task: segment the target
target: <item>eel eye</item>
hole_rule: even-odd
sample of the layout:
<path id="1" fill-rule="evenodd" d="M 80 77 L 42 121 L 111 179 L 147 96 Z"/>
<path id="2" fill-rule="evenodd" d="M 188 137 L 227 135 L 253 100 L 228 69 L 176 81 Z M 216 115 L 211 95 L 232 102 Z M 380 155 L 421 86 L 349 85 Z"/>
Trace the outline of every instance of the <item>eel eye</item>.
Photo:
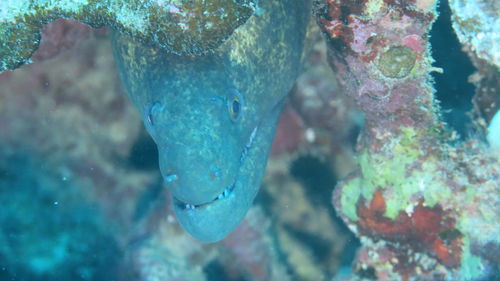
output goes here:
<path id="1" fill-rule="evenodd" d="M 240 117 L 242 108 L 241 107 L 241 103 L 240 99 L 236 96 L 233 96 L 229 103 L 228 102 L 228 107 L 231 119 L 236 122 L 239 118 Z"/>

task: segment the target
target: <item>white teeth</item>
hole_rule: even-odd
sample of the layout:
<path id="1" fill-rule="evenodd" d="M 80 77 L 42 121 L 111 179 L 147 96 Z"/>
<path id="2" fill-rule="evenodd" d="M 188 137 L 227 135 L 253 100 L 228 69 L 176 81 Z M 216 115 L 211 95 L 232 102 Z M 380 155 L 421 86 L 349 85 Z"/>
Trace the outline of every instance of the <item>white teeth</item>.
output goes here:
<path id="1" fill-rule="evenodd" d="M 229 196 L 230 191 L 229 187 L 227 188 L 220 194 L 219 195 L 217 198 L 218 200 L 223 199 Z"/>
<path id="2" fill-rule="evenodd" d="M 171 174 L 169 175 L 168 175 L 164 178 L 165 182 L 170 183 L 176 180 L 177 180 L 177 175 L 175 174 Z"/>
<path id="3" fill-rule="evenodd" d="M 234 184 L 228 187 L 220 194 L 219 195 L 217 198 L 218 200 L 223 199 L 229 197 L 229 196 L 231 192 L 234 187 Z"/>
<path id="4" fill-rule="evenodd" d="M 181 202 L 180 206 L 184 206 L 184 209 L 187 210 L 195 210 L 196 208 L 204 206 L 204 205 L 212 203 L 213 201 L 223 199 L 229 197 L 231 192 L 234 187 L 234 184 L 225 189 L 222 193 L 218 195 L 218 197 L 211 202 L 203 204 L 197 205 L 183 203 Z"/>

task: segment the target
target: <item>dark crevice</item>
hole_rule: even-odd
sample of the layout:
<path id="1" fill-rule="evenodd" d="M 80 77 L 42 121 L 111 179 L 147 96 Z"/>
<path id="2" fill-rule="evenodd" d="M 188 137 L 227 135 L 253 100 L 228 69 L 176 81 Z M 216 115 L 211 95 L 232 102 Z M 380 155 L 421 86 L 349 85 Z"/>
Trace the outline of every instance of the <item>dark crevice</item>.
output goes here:
<path id="1" fill-rule="evenodd" d="M 128 162 L 132 168 L 140 170 L 158 170 L 158 153 L 156 145 L 153 140 L 145 130 L 144 128 L 141 133 L 136 140 L 130 151 Z"/>
<path id="2" fill-rule="evenodd" d="M 312 155 L 305 155 L 300 157 L 291 163 L 290 170 L 291 175 L 305 186 L 307 198 L 314 204 L 326 206 L 331 204 L 331 189 L 336 185 L 337 180 L 331 168 L 331 164 L 325 161 L 323 161 Z"/>
<path id="3" fill-rule="evenodd" d="M 330 242 L 316 235 L 306 232 L 296 228 L 289 225 L 285 225 L 285 229 L 295 238 L 302 243 L 306 245 L 313 250 L 315 260 L 319 263 L 328 258 L 331 253 L 331 246 Z"/>
<path id="4" fill-rule="evenodd" d="M 461 46 L 453 30 L 451 22 L 451 12 L 447 0 L 443 0 L 439 6 L 439 16 L 434 24 L 430 33 L 430 41 L 432 48 L 432 55 L 435 61 L 434 66 L 442 68 L 444 73 L 433 72 L 432 75 L 435 81 L 435 87 L 437 91 L 436 96 L 440 103 L 442 110 L 442 115 L 445 122 L 462 136 L 468 135 L 470 128 L 471 120 L 467 113 L 471 111 L 472 107 L 472 98 L 474 94 L 474 85 L 468 82 L 468 77 L 476 70 L 466 53 L 461 50 Z"/>
<path id="5" fill-rule="evenodd" d="M 272 216 L 272 207 L 275 202 L 275 200 L 273 197 L 267 190 L 268 187 L 264 184 L 260 189 L 254 201 L 256 203 L 254 204 L 259 204 L 267 215 Z"/>
<path id="6" fill-rule="evenodd" d="M 145 187 L 143 192 L 139 196 L 136 202 L 135 209 L 133 215 L 133 222 L 137 222 L 147 216 L 158 203 L 164 190 L 163 181 L 164 180 L 160 176 L 157 180 L 147 187 Z"/>
<path id="7" fill-rule="evenodd" d="M 243 277 L 231 278 L 227 275 L 224 269 L 224 266 L 221 264 L 216 260 L 214 260 L 204 267 L 203 270 L 206 276 L 208 281 L 247 281 Z"/>
<path id="8" fill-rule="evenodd" d="M 290 167 L 290 172 L 295 179 L 302 183 L 305 187 L 308 198 L 314 205 L 323 206 L 328 206 L 328 210 L 334 223 L 339 226 L 339 231 L 344 235 L 348 236 L 349 243 L 345 245 L 343 252 L 341 265 L 343 266 L 350 267 L 360 246 L 360 242 L 348 228 L 342 220 L 337 214 L 332 206 L 331 197 L 332 199 L 332 189 L 336 186 L 337 180 L 331 168 L 332 164 L 326 161 L 323 161 L 312 155 L 305 155 L 295 160 Z"/>

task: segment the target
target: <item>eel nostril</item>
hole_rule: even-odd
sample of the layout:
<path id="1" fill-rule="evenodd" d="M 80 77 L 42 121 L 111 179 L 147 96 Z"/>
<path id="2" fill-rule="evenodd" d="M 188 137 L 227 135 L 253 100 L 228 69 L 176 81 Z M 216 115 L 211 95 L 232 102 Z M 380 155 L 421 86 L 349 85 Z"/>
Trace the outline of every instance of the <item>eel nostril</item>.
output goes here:
<path id="1" fill-rule="evenodd" d="M 171 183 L 177 180 L 178 178 L 179 177 L 175 174 L 170 174 L 164 177 L 165 182 L 170 183 Z"/>
<path id="2" fill-rule="evenodd" d="M 215 179 L 220 178 L 222 175 L 221 169 L 216 166 L 211 166 L 210 169 L 210 178 Z"/>

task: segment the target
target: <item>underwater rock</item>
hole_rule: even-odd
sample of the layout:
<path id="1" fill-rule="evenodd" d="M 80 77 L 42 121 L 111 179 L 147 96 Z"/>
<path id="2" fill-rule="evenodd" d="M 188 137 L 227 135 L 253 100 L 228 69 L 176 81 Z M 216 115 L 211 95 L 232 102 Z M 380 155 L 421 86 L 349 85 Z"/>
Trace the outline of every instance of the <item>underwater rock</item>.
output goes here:
<path id="1" fill-rule="evenodd" d="M 46 24 L 58 18 L 72 18 L 96 28 L 106 25 L 118 31 L 131 36 L 146 43 L 158 46 L 167 51 L 178 54 L 202 54 L 212 50 L 218 46 L 233 33 L 236 28 L 242 24 L 255 12 L 259 10 L 255 0 L 212 0 L 178 1 L 174 0 L 156 1 L 151 0 L 143 1 L 106 1 L 102 0 L 82 1 L 63 0 L 57 1 L 29 0 L 0 2 L 0 72 L 14 69 L 25 63 L 30 62 L 31 55 L 39 47 L 41 27 Z"/>
<path id="2" fill-rule="evenodd" d="M 485 144 L 474 138 L 458 143 L 452 132 L 446 131 L 440 119 L 433 95 L 432 81 L 429 72 L 434 70 L 427 41 L 430 27 L 436 16 L 435 1 L 396 2 L 366 1 L 361 5 L 341 0 L 332 0 L 319 11 L 319 22 L 328 38 L 330 64 L 336 73 L 339 83 L 365 114 L 365 124 L 358 141 L 358 169 L 336 186 L 332 201 L 338 213 L 362 242 L 362 249 L 356 261 L 357 277 L 385 280 L 436 280 L 437 276 L 444 280 L 469 280 L 488 277 L 488 260 L 473 251 L 472 244 L 498 243 L 500 220 L 494 215 L 499 213 L 499 159 L 490 153 Z M 388 69 L 379 66 L 387 62 Z"/>
<path id="3" fill-rule="evenodd" d="M 143 145 L 140 139 L 148 136 L 142 126 L 139 115 L 122 90 L 114 65 L 110 43 L 106 38 L 76 31 L 75 44 L 66 43 L 64 34 L 52 34 L 68 49 L 51 59 L 45 57 L 36 63 L 17 70 L 0 74 L 0 150 L 10 154 L 22 153 L 24 159 L 36 156 L 38 163 L 11 171 L 11 175 L 23 178 L 28 170 L 41 170 L 29 178 L 39 182 L 46 177 L 54 177 L 52 188 L 44 198 L 51 199 L 39 202 L 34 187 L 8 191 L 13 200 L 4 205 L 10 208 L 0 212 L 13 219 L 23 214 L 17 214 L 15 210 L 30 210 L 34 212 L 18 220 L 18 226 L 29 220 L 36 220 L 37 229 L 1 229 L 7 233 L 14 234 L 41 242 L 39 247 L 26 244 L 27 253 L 31 248 L 56 261 L 50 263 L 57 268 L 39 278 L 28 272 L 29 257 L 5 256 L 2 262 L 12 276 L 28 276 L 26 280 L 62 280 L 138 280 L 129 275 L 129 271 L 148 272 L 156 258 L 149 259 L 146 254 L 137 256 L 144 257 L 143 268 L 130 267 L 123 259 L 125 255 L 131 255 L 137 247 L 149 250 L 143 241 L 158 230 L 150 220 L 168 220 L 165 210 L 156 206 L 161 205 L 164 192 L 157 196 L 147 195 L 151 185 L 156 188 L 159 176 L 157 158 L 153 168 L 138 167 L 134 149 L 138 145 Z M 74 259 L 63 257 L 64 261 L 55 260 L 59 251 L 46 250 L 51 245 L 58 246 L 60 236 L 64 237 L 63 242 L 73 248 L 73 239 L 77 239 L 83 247 L 73 251 Z M 194 241 L 179 226 L 168 223 L 166 227 L 176 229 L 176 234 L 189 242 L 176 244 L 180 248 L 174 248 L 175 257 L 184 257 L 179 253 L 188 253 Z M 65 224 L 52 223 L 43 226 L 43 219 L 36 217 L 39 210 L 40 216 L 46 215 L 50 221 L 54 218 Z M 156 263 L 171 268 L 185 261 L 170 258 L 168 264 Z M 115 257 L 107 257 L 105 251 L 107 246 L 118 252 Z M 101 239 L 106 245 L 95 243 L 97 249 L 91 248 L 93 239 Z M 79 27 L 70 23 L 71 27 L 55 27 L 56 31 Z M 92 273 L 98 262 L 103 264 L 100 272 Z M 66 200 L 66 193 L 75 194 L 76 200 Z M 50 212 L 58 207 L 68 212 Z M 186 271 L 194 272 L 190 276 L 196 276 L 192 267 L 186 267 Z M 2 280 L 8 274 L 3 269 L 0 274 Z M 65 278 L 77 270 L 82 274 Z M 50 185 L 41 183 L 40 189 L 45 190 Z M 204 248 L 197 250 L 194 254 L 206 253 Z M 166 240 L 178 242 L 169 235 Z M 80 261 L 81 269 L 72 263 Z M 99 233 L 101 229 L 111 241 Z M 96 227 L 94 220 L 103 220 Z M 7 188 L 1 181 L 0 190 Z M 85 261 L 79 254 L 87 255 Z M 34 237 L 38 230 L 45 230 Z M 143 152 L 139 157 L 148 157 Z M 96 263 L 87 266 L 87 261 Z M 160 180 L 160 191 L 164 189 Z M 155 216 L 156 212 L 161 212 L 161 216 Z M 16 198 L 25 198 L 22 202 Z M 188 280 L 203 280 L 196 278 Z"/>
<path id="4" fill-rule="evenodd" d="M 56 19 L 45 26 L 42 31 L 40 45 L 31 58 L 34 62 L 38 62 L 55 57 L 59 54 L 70 49 L 80 42 L 92 37 L 106 36 L 107 32 L 107 28 L 94 29 L 89 26 L 80 23 L 74 20 L 68 19 Z"/>
<path id="5" fill-rule="evenodd" d="M 144 241 L 141 241 L 139 245 L 135 245 L 127 252 L 129 263 L 138 276 L 134 280 L 141 281 L 162 280 L 183 281 L 198 280 L 202 281 L 207 280 L 206 276 L 203 271 L 203 266 L 205 265 L 216 256 L 216 252 L 214 248 L 203 244 L 184 234 L 181 230 L 174 218 L 170 215 L 167 222 L 163 221 L 156 229 L 153 233 L 148 233 L 149 237 Z M 162 218 L 166 214 L 162 213 Z"/>
<path id="6" fill-rule="evenodd" d="M 226 248 L 221 253 L 221 260 L 228 272 L 242 272 L 242 275 L 248 280 L 280 280 L 284 281 L 293 280 L 291 275 L 287 269 L 286 263 L 280 255 L 280 246 L 273 237 L 270 218 L 266 216 L 261 207 L 257 206 L 251 208 L 242 223 L 238 225 L 233 232 L 220 242 Z"/>
<path id="7" fill-rule="evenodd" d="M 495 66 L 498 70 L 500 67 L 500 47 L 498 43 L 500 40 L 500 2 L 493 0 L 470 0 L 466 1 L 448 0 L 452 13 L 452 25 L 459 40 L 465 47 L 473 52 L 477 56 Z"/>
<path id="8" fill-rule="evenodd" d="M 122 91 L 118 76 L 115 70 L 109 41 L 105 38 L 89 36 L 89 40 L 84 40 L 69 50 L 52 59 L 47 59 L 10 73 L 6 72 L 0 75 L 0 144 L 10 151 L 28 148 L 35 152 L 48 163 L 54 164 L 61 178 L 73 178 L 90 185 L 83 192 L 102 204 L 106 213 L 119 225 L 125 226 L 130 223 L 130 214 L 133 210 L 136 193 L 149 184 L 156 174 L 150 171 L 132 171 L 127 166 L 129 154 L 141 127 L 139 116 Z M 109 205 L 110 200 L 123 200 L 121 205 Z"/>
<path id="9" fill-rule="evenodd" d="M 92 220 L 103 220 L 100 226 L 113 242 L 108 243 L 121 253 L 128 238 L 129 229 L 133 226 L 132 215 L 140 192 L 159 176 L 157 172 L 132 169 L 129 155 L 140 131 L 141 122 L 136 110 L 127 100 L 121 89 L 118 76 L 115 70 L 109 40 L 101 37 L 88 36 L 88 40 L 78 39 L 79 43 L 52 59 L 47 59 L 11 72 L 0 74 L 0 149 L 9 155 L 21 154 L 25 158 L 34 158 L 38 161 L 33 169 L 41 169 L 40 173 L 33 174 L 33 181 L 53 177 L 54 186 L 48 193 L 54 200 L 38 203 L 32 208 L 55 208 L 54 201 L 59 202 L 58 206 L 68 212 L 52 214 L 59 217 L 59 221 L 71 223 L 74 227 L 67 229 L 67 224 L 43 226 L 48 232 L 60 230 L 81 240 L 82 246 L 93 238 L 98 239 L 99 229 L 92 230 L 96 236 L 79 234 L 78 221 L 82 221 L 82 227 L 92 227 Z M 9 196 L 19 198 L 36 194 L 26 189 L 19 189 L 18 193 Z M 54 274 L 71 270 L 71 264 L 63 262 Z M 78 210 L 85 211 L 87 206 L 90 211 L 87 217 L 71 213 Z M 24 201 L 18 205 L 18 211 L 36 202 Z M 18 169 L 11 173 L 22 178 L 27 169 Z M 63 200 L 68 192 L 78 198 L 73 200 Z M 57 241 L 48 237 L 45 244 L 57 245 Z M 103 273 L 114 271 L 114 265 L 103 269 Z M 21 273 L 21 269 L 11 268 L 11 274 Z M 49 185 L 41 185 L 40 189 L 47 189 Z M 28 216 L 33 219 L 37 214 L 33 213 Z M 6 262 L 15 262 L 8 256 Z M 26 235 L 20 229 L 18 235 Z M 28 259 L 23 259 L 22 263 L 28 263 Z M 97 248 L 106 248 L 99 244 Z M 121 255 L 116 262 L 120 263 Z M 76 277 L 70 280 L 81 280 Z M 17 215 L 13 210 L 10 214 Z"/>

